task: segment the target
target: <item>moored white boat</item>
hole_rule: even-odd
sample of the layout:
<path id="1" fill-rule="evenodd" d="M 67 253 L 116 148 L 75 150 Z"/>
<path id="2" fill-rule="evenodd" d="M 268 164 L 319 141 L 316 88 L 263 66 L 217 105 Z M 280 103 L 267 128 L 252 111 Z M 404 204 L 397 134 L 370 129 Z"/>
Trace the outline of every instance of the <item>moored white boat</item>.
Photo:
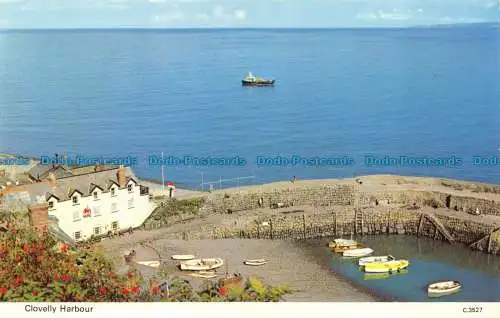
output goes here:
<path id="1" fill-rule="evenodd" d="M 157 268 L 160 266 L 160 262 L 158 261 L 141 261 L 137 262 L 138 264 L 150 267 Z"/>
<path id="2" fill-rule="evenodd" d="M 346 257 L 360 257 L 368 255 L 374 252 L 374 250 L 370 248 L 357 248 L 353 249 L 346 250 L 343 252 L 343 256 Z"/>
<path id="3" fill-rule="evenodd" d="M 364 271 L 370 273 L 390 273 L 399 271 L 408 267 L 409 265 L 409 261 L 407 260 L 391 260 L 393 261 L 381 262 L 375 262 L 367 263 L 362 267 L 364 267 Z"/>
<path id="4" fill-rule="evenodd" d="M 377 262 L 385 262 L 395 260 L 395 259 L 392 255 L 389 255 L 385 256 L 378 256 L 364 257 L 360 259 L 359 258 L 358 264 L 359 266 L 363 266 L 368 263 Z"/>
<path id="5" fill-rule="evenodd" d="M 174 260 L 191 260 L 195 258 L 195 256 L 193 255 L 172 255 L 171 259 L 172 258 Z"/>
<path id="6" fill-rule="evenodd" d="M 224 263 L 222 259 L 220 258 L 203 258 L 201 259 L 195 259 L 182 262 L 180 265 L 181 270 L 201 271 L 205 271 L 221 267 Z"/>
<path id="7" fill-rule="evenodd" d="M 449 295 L 457 292 L 461 289 L 462 285 L 460 282 L 456 281 L 439 281 L 441 282 L 437 282 L 429 284 L 427 290 L 428 288 L 428 293 L 429 297 L 437 297 Z"/>
<path id="8" fill-rule="evenodd" d="M 245 260 L 244 263 L 246 265 L 254 266 L 258 266 L 263 265 L 267 263 L 267 260 L 265 259 L 247 259 L 249 260 Z"/>

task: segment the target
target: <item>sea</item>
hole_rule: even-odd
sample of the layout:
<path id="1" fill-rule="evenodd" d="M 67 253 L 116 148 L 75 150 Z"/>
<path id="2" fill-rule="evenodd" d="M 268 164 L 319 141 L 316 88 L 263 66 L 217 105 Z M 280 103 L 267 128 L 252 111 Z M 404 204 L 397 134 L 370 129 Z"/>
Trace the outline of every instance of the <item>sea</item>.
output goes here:
<path id="1" fill-rule="evenodd" d="M 374 250 L 372 256 L 379 255 L 391 255 L 398 259 L 405 259 L 409 261 L 409 266 L 407 270 L 392 274 L 377 273 L 379 274 L 365 273 L 357 264 L 359 258 L 346 258 L 330 252 L 327 246 L 328 240 L 310 240 L 304 242 L 307 252 L 330 268 L 333 273 L 343 276 L 354 285 L 381 298 L 386 301 L 417 302 L 500 302 L 500 257 L 468 249 L 460 245 L 454 245 L 424 237 L 397 235 L 371 235 L 373 236 L 353 237 L 358 241 L 368 246 Z M 461 290 L 457 293 L 440 297 L 429 297 L 427 290 L 428 284 L 438 281 L 450 281 L 459 281 L 462 285 Z"/>
<path id="2" fill-rule="evenodd" d="M 101 160 L 114 164 L 132 158 L 133 169 L 139 177 L 159 180 L 163 169 L 164 177 L 182 187 L 195 189 L 220 188 L 282 180 L 352 177 L 367 174 L 391 174 L 428 176 L 500 183 L 500 28 L 485 25 L 469 27 L 382 29 L 218 29 L 146 30 L 142 29 L 90 30 L 8 30 L 0 32 L 0 151 L 50 159 L 57 153 L 86 161 Z M 248 73 L 276 80 L 275 87 L 242 87 L 241 81 Z"/>

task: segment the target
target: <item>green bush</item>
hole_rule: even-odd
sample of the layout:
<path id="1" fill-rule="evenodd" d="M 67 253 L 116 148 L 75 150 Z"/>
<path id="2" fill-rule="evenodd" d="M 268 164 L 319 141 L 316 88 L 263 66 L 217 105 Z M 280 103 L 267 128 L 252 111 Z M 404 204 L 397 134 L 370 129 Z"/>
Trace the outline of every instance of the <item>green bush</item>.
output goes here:
<path id="1" fill-rule="evenodd" d="M 98 246 L 89 246 L 73 247 L 57 242 L 51 235 L 34 232 L 17 220 L 10 218 L 0 221 L 6 231 L 0 231 L 0 301 L 9 301 L 94 302 L 162 301 L 279 301 L 283 295 L 289 292 L 285 287 L 278 288 L 265 285 L 257 279 L 248 279 L 244 287 L 219 287 L 215 284 L 209 284 L 200 291 L 195 291 L 190 283 L 178 277 L 165 275 L 169 285 L 168 291 L 162 290 L 157 280 L 150 280 L 146 282 L 138 271 L 132 270 L 123 275 L 116 274 L 113 262 L 104 257 Z"/>

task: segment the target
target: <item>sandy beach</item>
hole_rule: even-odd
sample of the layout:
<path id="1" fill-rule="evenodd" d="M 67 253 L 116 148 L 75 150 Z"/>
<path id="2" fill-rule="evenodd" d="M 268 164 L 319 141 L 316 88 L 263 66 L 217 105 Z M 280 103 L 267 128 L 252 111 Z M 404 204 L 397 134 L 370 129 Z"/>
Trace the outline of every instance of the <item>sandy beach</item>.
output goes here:
<path id="1" fill-rule="evenodd" d="M 312 248 L 308 242 L 303 243 L 290 241 L 252 240 L 230 239 L 226 240 L 194 240 L 190 241 L 176 240 L 157 240 L 154 245 L 164 262 L 164 266 L 169 272 L 173 272 L 177 275 L 186 275 L 177 269 L 178 261 L 170 260 L 172 254 L 193 254 L 199 257 L 221 257 L 227 264 L 229 273 L 240 273 L 244 276 L 257 277 L 272 285 L 286 285 L 294 290 L 293 294 L 286 296 L 286 301 L 315 301 L 319 302 L 332 301 L 377 301 L 381 299 L 353 286 L 343 278 L 336 275 L 329 270 L 328 265 L 329 254 L 325 247 L 323 254 L 317 246 Z M 132 248 L 137 251 L 137 261 L 157 260 L 158 256 L 154 249 L 144 247 L 140 245 L 123 244 L 119 239 L 102 242 L 106 250 L 118 259 L 120 254 Z M 243 264 L 243 259 L 255 259 L 257 258 L 265 258 L 270 261 L 264 266 L 248 266 Z M 145 276 L 154 276 L 155 270 L 141 266 L 139 268 Z M 221 277 L 225 275 L 226 265 L 217 270 Z M 187 277 L 196 285 L 201 281 Z M 126 267 L 122 265 L 121 269 L 125 271 Z"/>

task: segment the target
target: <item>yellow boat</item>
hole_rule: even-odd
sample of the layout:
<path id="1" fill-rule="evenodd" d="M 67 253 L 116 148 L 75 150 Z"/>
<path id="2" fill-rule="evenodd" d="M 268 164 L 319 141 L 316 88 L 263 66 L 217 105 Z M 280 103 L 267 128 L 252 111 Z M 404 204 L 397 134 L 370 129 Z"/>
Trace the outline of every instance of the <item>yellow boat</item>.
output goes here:
<path id="1" fill-rule="evenodd" d="M 368 273 L 390 273 L 400 271 L 407 268 L 409 265 L 409 261 L 407 260 L 391 260 L 393 261 L 381 262 L 376 262 L 368 263 L 364 265 L 364 271 Z"/>
<path id="2" fill-rule="evenodd" d="M 401 272 L 396 272 L 395 274 L 383 273 L 365 273 L 364 276 L 364 280 L 375 280 L 384 279 L 395 276 L 400 275 L 406 274 L 408 273 L 408 269 L 403 269 L 399 271 Z"/>
<path id="3" fill-rule="evenodd" d="M 330 242 L 329 241 L 328 247 L 332 249 L 337 247 L 348 246 L 356 245 L 358 244 L 356 241 L 347 239 L 335 239 L 334 241 Z"/>

